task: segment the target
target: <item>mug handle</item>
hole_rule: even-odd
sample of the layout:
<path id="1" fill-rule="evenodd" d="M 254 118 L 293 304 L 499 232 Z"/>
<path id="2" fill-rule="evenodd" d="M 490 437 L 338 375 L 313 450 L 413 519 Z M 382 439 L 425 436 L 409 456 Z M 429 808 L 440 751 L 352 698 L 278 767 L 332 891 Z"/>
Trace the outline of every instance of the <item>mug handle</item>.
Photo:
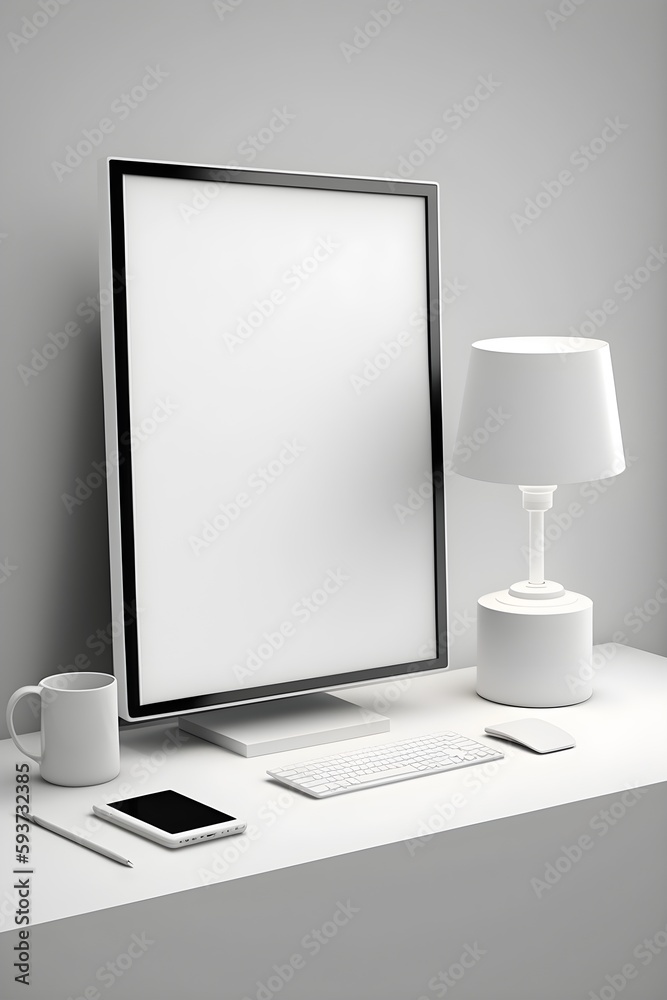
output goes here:
<path id="1" fill-rule="evenodd" d="M 12 740 L 20 752 L 39 763 L 42 758 L 42 754 L 34 754 L 25 749 L 20 743 L 14 726 L 13 717 L 13 712 L 16 705 L 20 699 L 30 694 L 34 694 L 41 695 L 41 688 L 37 686 L 24 686 L 13 693 L 9 700 L 6 714 L 7 724 Z"/>

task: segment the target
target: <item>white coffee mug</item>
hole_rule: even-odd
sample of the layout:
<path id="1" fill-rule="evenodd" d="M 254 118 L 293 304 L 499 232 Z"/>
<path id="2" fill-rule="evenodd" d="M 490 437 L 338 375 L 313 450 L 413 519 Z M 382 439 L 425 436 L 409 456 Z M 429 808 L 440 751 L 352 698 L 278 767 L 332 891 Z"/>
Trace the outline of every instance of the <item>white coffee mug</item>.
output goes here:
<path id="1" fill-rule="evenodd" d="M 41 680 L 38 686 L 23 686 L 12 695 L 7 706 L 7 723 L 12 740 L 21 752 L 39 763 L 41 775 L 45 780 L 59 785 L 74 786 L 92 785 L 109 781 L 118 775 L 120 768 L 117 687 L 116 678 L 105 673 L 89 672 L 71 672 L 52 675 Z M 41 707 L 41 753 L 35 755 L 22 746 L 16 733 L 13 720 L 14 709 L 19 700 L 30 694 L 39 695 Z"/>

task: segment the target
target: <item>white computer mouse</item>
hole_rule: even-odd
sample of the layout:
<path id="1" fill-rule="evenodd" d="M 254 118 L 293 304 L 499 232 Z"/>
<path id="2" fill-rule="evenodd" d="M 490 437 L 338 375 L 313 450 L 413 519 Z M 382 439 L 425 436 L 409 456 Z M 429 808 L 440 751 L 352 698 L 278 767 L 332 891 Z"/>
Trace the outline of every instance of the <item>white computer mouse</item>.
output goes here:
<path id="1" fill-rule="evenodd" d="M 573 747 L 577 744 L 570 734 L 550 722 L 537 718 L 525 718 L 493 726 L 486 726 L 484 730 L 487 734 L 511 741 L 527 747 L 538 753 L 548 753 Z"/>

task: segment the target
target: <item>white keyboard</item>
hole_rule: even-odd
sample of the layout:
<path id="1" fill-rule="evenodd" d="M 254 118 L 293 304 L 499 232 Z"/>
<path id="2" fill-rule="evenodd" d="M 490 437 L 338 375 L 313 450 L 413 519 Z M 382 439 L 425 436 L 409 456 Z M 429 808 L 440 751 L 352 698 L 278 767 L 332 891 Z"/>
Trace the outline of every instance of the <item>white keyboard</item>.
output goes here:
<path id="1" fill-rule="evenodd" d="M 327 757 L 297 762 L 286 767 L 267 770 L 268 774 L 279 782 L 317 798 L 321 798 L 407 779 L 442 772 L 502 758 L 504 754 L 492 748 L 454 732 L 446 732 L 421 736 L 345 752 Z"/>

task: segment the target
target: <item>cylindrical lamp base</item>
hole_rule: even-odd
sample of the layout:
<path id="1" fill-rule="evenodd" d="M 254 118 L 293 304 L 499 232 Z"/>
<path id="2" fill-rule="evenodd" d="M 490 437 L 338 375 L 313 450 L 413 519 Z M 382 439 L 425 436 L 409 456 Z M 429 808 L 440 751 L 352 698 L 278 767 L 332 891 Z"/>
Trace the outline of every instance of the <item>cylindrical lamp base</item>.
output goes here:
<path id="1" fill-rule="evenodd" d="M 543 708 L 573 705 L 587 700 L 592 695 L 591 674 L 592 642 L 592 601 L 585 596 L 568 591 L 559 599 L 539 601 L 511 597 L 506 590 L 482 596 L 478 601 L 477 670 L 477 693 L 487 700 L 511 706 Z"/>

